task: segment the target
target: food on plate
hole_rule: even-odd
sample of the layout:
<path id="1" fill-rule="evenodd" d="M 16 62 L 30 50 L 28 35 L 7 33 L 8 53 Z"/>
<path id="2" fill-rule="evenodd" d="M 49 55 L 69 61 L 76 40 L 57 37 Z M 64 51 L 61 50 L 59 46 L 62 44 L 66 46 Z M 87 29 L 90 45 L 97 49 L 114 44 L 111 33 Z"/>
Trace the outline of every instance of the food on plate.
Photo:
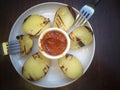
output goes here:
<path id="1" fill-rule="evenodd" d="M 53 25 L 55 27 L 61 28 L 62 29 L 66 31 L 72 26 L 75 20 L 76 16 L 76 14 L 74 10 L 72 10 L 74 9 L 69 6 L 62 6 L 64 7 L 60 7 L 57 11 L 54 18 Z"/>
<path id="2" fill-rule="evenodd" d="M 22 73 L 24 77 L 28 80 L 33 81 L 39 80 L 46 75 L 49 69 L 50 64 L 50 60 L 44 57 L 44 55 L 43 57 L 41 53 L 36 53 L 34 54 L 27 59 L 24 64 L 22 68 Z"/>
<path id="3" fill-rule="evenodd" d="M 76 79 L 80 77 L 83 73 L 83 70 L 82 65 L 78 59 L 74 56 L 70 54 L 66 54 L 66 55 L 58 60 L 59 67 L 60 67 L 64 74 L 68 77 L 72 79 Z"/>
<path id="4" fill-rule="evenodd" d="M 85 46 L 89 44 L 93 41 L 93 31 L 92 33 L 91 29 L 86 26 L 80 26 L 76 28 L 69 34 L 69 36 L 71 40 L 71 49 L 75 49 Z"/>
<path id="5" fill-rule="evenodd" d="M 38 36 L 46 29 L 50 27 L 50 20 L 47 18 L 43 16 L 37 14 L 33 14 L 33 15 L 28 16 L 24 21 L 22 25 L 22 30 L 26 33 L 32 36 Z"/>
<path id="6" fill-rule="evenodd" d="M 30 36 L 28 35 L 20 35 L 18 36 L 17 37 L 18 41 L 19 39 L 20 45 L 20 52 L 21 50 L 20 55 L 23 56 L 27 55 L 31 52 L 34 42 Z"/>

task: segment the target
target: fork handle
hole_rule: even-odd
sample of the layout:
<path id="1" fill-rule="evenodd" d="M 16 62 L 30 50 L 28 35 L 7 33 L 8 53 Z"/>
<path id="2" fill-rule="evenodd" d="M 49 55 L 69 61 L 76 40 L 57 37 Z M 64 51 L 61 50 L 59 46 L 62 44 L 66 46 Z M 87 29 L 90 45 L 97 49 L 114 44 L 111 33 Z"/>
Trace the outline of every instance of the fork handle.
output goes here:
<path id="1" fill-rule="evenodd" d="M 91 7 L 95 8 L 95 6 L 97 6 L 101 0 L 95 0 L 89 4 Z"/>

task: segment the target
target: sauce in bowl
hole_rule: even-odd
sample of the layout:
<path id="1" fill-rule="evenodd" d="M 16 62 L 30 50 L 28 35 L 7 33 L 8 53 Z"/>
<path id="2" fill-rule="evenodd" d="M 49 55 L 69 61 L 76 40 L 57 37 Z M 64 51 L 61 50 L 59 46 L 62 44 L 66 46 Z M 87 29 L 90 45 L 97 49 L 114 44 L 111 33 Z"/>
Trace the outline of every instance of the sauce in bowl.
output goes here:
<path id="1" fill-rule="evenodd" d="M 47 53 L 54 56 L 59 55 L 63 53 L 67 46 L 67 41 L 65 35 L 58 31 L 54 30 L 52 31 L 50 31 L 45 34 L 41 40 L 41 43 L 40 41 L 43 50 Z"/>
<path id="2" fill-rule="evenodd" d="M 59 28 L 50 28 L 46 30 L 40 35 L 40 36 L 38 40 L 38 47 L 40 52 L 46 57 L 50 59 L 55 59 L 53 60 L 58 59 L 62 57 L 69 51 L 70 45 L 70 39 L 67 33 L 63 30 Z"/>

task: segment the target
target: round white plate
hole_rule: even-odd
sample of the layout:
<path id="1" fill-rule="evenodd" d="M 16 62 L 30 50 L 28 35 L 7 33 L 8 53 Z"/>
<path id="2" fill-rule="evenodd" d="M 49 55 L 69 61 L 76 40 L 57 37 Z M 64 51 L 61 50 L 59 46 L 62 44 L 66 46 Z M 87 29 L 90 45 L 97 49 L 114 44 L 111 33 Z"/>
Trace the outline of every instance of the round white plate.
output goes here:
<path id="1" fill-rule="evenodd" d="M 58 9 L 59 8 L 63 6 L 66 6 L 66 4 L 55 2 L 49 2 L 45 3 L 39 4 L 35 6 L 34 6 L 27 10 L 21 15 L 20 16 L 16 21 L 13 26 L 11 32 L 10 31 L 9 41 L 14 40 L 15 40 L 17 35 L 24 34 L 22 31 L 22 30 L 21 26 L 23 22 L 26 17 L 32 14 L 37 14 L 42 15 L 50 19 L 51 23 L 52 22 L 55 14 Z M 46 76 L 45 77 L 38 81 L 30 81 L 26 80 L 29 82 L 33 84 L 41 87 L 52 88 L 64 86 L 70 84 L 76 80 L 72 80 L 66 77 L 63 73 L 58 66 L 57 60 L 55 61 L 51 61 L 51 66 Z M 77 57 L 80 61 L 82 63 L 84 72 L 82 73 L 84 74 L 90 65 L 92 61 L 94 55 L 95 49 L 95 37 L 92 44 L 91 42 L 91 44 L 80 49 L 75 51 L 70 50 L 69 53 L 70 53 Z M 34 40 L 35 44 L 31 53 L 27 56 L 26 57 L 22 57 L 18 54 L 14 55 L 10 55 L 10 58 L 13 65 L 17 72 L 24 78 L 21 72 L 22 72 L 22 67 L 26 59 L 33 54 L 38 51 L 37 44 L 37 40 Z M 91 24 L 90 26 L 89 21 L 86 25 L 90 27 L 92 30 Z M 74 8 L 77 13 L 80 12 Z"/>

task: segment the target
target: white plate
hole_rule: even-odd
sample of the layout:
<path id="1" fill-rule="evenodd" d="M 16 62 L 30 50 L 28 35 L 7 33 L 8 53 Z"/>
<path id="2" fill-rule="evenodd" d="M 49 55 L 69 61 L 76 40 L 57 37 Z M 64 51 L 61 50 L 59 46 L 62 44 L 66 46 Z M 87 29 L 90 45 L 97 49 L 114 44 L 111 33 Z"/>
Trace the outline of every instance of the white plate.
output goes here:
<path id="1" fill-rule="evenodd" d="M 20 16 L 16 21 L 13 26 L 11 32 L 10 31 L 9 41 L 14 40 L 15 40 L 17 35 L 23 34 L 21 27 L 21 26 L 23 22 L 26 17 L 32 14 L 39 14 L 44 16 L 51 19 L 50 20 L 52 23 L 55 14 L 59 7 L 64 6 L 66 6 L 66 4 L 55 2 L 46 2 L 48 3 L 43 3 L 32 7 L 26 11 L 21 15 Z M 33 82 L 31 81 L 27 81 L 33 84 L 41 87 L 52 88 L 64 86 L 70 84 L 75 81 L 77 80 L 72 80 L 68 78 L 63 74 L 58 66 L 58 65 L 57 61 L 52 61 L 51 66 L 46 76 L 40 80 L 38 81 Z M 71 53 L 77 57 L 80 61 L 82 63 L 84 72 L 83 74 L 84 74 L 90 65 L 92 61 L 94 55 L 95 49 L 95 39 L 94 37 L 93 43 L 88 46 L 87 46 L 75 51 L 69 51 L 69 53 Z M 17 72 L 24 78 L 21 72 L 22 71 L 22 67 L 26 59 L 31 55 L 38 51 L 37 44 L 36 45 L 37 41 L 38 40 L 35 40 L 35 44 L 33 48 L 33 50 L 28 56 L 24 57 L 20 57 L 20 55 L 18 54 L 14 55 L 10 55 L 10 58 L 13 65 Z M 91 25 L 90 25 L 88 21 L 87 26 L 88 26 L 92 29 Z M 74 8 L 77 13 L 80 12 Z"/>

